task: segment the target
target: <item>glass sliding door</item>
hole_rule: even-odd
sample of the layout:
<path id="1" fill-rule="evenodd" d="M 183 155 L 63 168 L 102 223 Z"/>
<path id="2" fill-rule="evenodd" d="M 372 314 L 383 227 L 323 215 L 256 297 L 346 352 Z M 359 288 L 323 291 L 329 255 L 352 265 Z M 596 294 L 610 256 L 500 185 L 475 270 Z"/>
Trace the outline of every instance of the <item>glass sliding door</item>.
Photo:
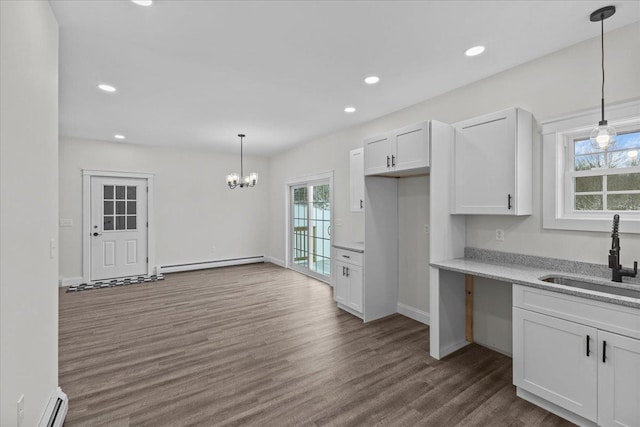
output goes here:
<path id="1" fill-rule="evenodd" d="M 330 279 L 331 253 L 331 204 L 330 185 L 328 181 L 320 181 L 291 187 L 291 243 L 290 264 L 292 268 L 302 272 L 319 278 L 326 281 Z"/>

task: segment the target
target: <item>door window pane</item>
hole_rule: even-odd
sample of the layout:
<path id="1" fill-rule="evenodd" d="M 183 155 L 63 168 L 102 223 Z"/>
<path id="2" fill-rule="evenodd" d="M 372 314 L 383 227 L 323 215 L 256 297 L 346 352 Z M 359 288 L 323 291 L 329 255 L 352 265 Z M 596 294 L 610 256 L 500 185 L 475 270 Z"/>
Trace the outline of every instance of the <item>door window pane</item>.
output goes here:
<path id="1" fill-rule="evenodd" d="M 104 215 L 113 215 L 114 213 L 114 202 L 110 200 L 106 201 L 104 201 Z"/>
<path id="2" fill-rule="evenodd" d="M 125 214 L 125 201 L 116 201 L 116 214 L 121 215 Z"/>
<path id="3" fill-rule="evenodd" d="M 136 200 L 136 193 L 137 187 L 135 186 L 127 186 L 127 199 L 130 200 Z"/>
<path id="4" fill-rule="evenodd" d="M 104 219 L 103 230 L 107 231 L 114 230 L 114 217 L 112 216 L 104 216 Z"/>
<path id="5" fill-rule="evenodd" d="M 125 199 L 125 186 L 116 186 L 116 199 Z"/>
<path id="6" fill-rule="evenodd" d="M 136 228 L 136 216 L 127 216 L 127 230 L 135 230 Z"/>
<path id="7" fill-rule="evenodd" d="M 132 214 L 136 214 L 136 202 L 134 201 L 128 201 L 127 204 L 127 214 L 131 215 Z"/>
<path id="8" fill-rule="evenodd" d="M 114 187 L 110 185 L 105 185 L 104 188 L 104 199 L 113 199 L 114 197 Z"/>
<path id="9" fill-rule="evenodd" d="M 125 224 L 125 216 L 116 216 L 116 230 L 122 230 L 126 229 Z"/>

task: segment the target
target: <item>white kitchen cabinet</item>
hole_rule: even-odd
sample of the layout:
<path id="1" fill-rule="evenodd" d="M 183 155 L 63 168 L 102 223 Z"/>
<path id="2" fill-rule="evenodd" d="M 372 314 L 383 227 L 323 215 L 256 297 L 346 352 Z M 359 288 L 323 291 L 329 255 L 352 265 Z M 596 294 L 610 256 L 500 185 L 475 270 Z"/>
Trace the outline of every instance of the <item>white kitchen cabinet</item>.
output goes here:
<path id="1" fill-rule="evenodd" d="M 513 348 L 514 352 L 513 379 L 515 385 L 590 420 L 596 420 L 597 400 L 597 364 L 596 343 L 597 329 L 526 310 L 513 308 L 513 328 L 519 332 L 514 334 Z M 587 341 L 589 341 L 589 353 L 587 356 Z"/>
<path id="2" fill-rule="evenodd" d="M 360 148 L 350 151 L 350 208 L 351 212 L 364 212 L 364 148 Z"/>
<path id="3" fill-rule="evenodd" d="M 362 253 L 341 248 L 334 248 L 334 291 L 335 299 L 339 307 L 361 318 L 363 317 L 364 309 L 363 303 L 364 299 L 363 255 Z"/>
<path id="4" fill-rule="evenodd" d="M 593 423 L 602 426 L 640 426 L 640 310 L 617 305 L 544 290 L 514 285 L 513 296 L 513 380 L 518 389 L 518 395 L 563 416 L 576 424 L 586 425 Z"/>
<path id="5" fill-rule="evenodd" d="M 598 331 L 598 343 L 602 348 L 599 353 L 601 359 L 598 368 L 598 424 L 604 426 L 640 426 L 640 340 L 635 339 L 603 331 Z"/>
<path id="6" fill-rule="evenodd" d="M 532 147 L 533 121 L 531 113 L 517 108 L 513 108 L 459 122 L 454 124 L 455 130 L 453 162 L 452 214 L 460 214 L 530 215 L 532 211 Z"/>
<path id="7" fill-rule="evenodd" d="M 368 176 L 377 175 L 393 176 L 400 177 L 428 173 L 429 163 L 429 135 L 428 122 L 423 122 L 404 127 L 375 137 L 364 140 L 365 169 L 364 174 Z"/>

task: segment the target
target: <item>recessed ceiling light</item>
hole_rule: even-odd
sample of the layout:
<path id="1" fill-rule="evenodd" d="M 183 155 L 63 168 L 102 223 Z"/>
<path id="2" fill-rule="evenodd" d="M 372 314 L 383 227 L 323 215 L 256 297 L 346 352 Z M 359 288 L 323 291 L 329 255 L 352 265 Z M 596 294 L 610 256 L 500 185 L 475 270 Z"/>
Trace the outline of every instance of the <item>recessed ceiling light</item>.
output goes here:
<path id="1" fill-rule="evenodd" d="M 485 51 L 485 47 L 483 46 L 475 46 L 466 50 L 465 53 L 466 56 L 475 56 L 479 55 Z"/>
<path id="2" fill-rule="evenodd" d="M 115 92 L 116 90 L 117 89 L 113 86 L 108 84 L 104 84 L 98 84 L 98 88 L 106 92 Z"/>
<path id="3" fill-rule="evenodd" d="M 354 113 L 356 110 L 356 108 L 352 106 L 348 106 L 344 108 L 344 110 L 345 112 L 351 114 L 349 113 Z"/>
<path id="4" fill-rule="evenodd" d="M 137 5 L 144 6 L 150 6 L 153 4 L 153 0 L 130 0 Z"/>
<path id="5" fill-rule="evenodd" d="M 364 79 L 365 83 L 371 85 L 378 83 L 380 80 L 381 79 L 377 76 L 371 75 L 373 76 L 369 76 Z"/>
<path id="6" fill-rule="evenodd" d="M 115 133 L 114 138 L 120 140 L 124 140 L 125 138 L 125 136 L 120 134 L 116 134 Z"/>

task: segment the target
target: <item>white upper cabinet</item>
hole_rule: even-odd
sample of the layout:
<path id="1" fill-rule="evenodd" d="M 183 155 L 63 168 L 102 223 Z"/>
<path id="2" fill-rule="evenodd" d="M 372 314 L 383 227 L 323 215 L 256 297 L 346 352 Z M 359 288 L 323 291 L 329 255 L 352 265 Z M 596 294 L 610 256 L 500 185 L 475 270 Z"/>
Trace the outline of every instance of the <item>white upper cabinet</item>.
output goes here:
<path id="1" fill-rule="evenodd" d="M 369 138 L 364 141 L 365 157 L 365 175 L 407 176 L 427 173 L 429 166 L 429 147 L 428 122 L 422 122 L 417 124 L 401 128 L 376 137 Z"/>
<path id="2" fill-rule="evenodd" d="M 533 122 L 531 113 L 517 108 L 513 108 L 486 115 L 454 124 L 455 132 L 453 164 L 452 214 L 461 214 L 531 215 L 532 211 L 532 144 Z"/>
<path id="3" fill-rule="evenodd" d="M 364 212 L 364 149 L 360 148 L 350 151 L 350 208 L 351 212 Z"/>

